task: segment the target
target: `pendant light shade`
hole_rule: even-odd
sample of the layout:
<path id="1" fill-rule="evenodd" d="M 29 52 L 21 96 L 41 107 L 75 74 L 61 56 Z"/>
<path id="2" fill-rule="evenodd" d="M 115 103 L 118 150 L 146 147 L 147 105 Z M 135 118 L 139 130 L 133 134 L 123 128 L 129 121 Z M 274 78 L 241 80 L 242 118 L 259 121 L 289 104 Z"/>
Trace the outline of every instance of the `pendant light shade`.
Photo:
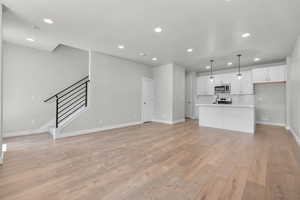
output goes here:
<path id="1" fill-rule="evenodd" d="M 213 72 L 213 64 L 214 60 L 210 60 L 211 65 L 210 70 L 210 77 L 209 78 L 212 83 L 214 81 Z"/>
<path id="2" fill-rule="evenodd" d="M 239 80 L 242 78 L 241 69 L 241 62 L 240 64 L 241 60 L 241 56 L 243 55 L 239 54 L 237 55 L 238 57 L 238 72 L 237 76 Z"/>

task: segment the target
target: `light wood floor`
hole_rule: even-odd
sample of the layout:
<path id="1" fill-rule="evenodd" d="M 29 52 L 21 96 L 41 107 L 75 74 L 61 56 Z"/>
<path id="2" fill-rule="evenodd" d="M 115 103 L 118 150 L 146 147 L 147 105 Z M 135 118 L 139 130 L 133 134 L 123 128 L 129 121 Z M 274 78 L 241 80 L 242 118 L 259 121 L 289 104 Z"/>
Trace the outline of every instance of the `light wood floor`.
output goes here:
<path id="1" fill-rule="evenodd" d="M 258 126 L 256 136 L 206 128 L 199 128 L 194 120 L 188 122 L 172 126 L 155 123 L 82 136 L 73 137 L 59 140 L 53 143 L 48 135 L 37 135 L 7 139 L 8 149 L 5 165 L 0 168 L 0 200 L 7 200 L 115 200 L 213 200 L 217 199 L 248 200 L 268 200 L 272 199 L 285 200 L 300 200 L 300 151 L 293 138 L 283 128 L 268 126 Z"/>

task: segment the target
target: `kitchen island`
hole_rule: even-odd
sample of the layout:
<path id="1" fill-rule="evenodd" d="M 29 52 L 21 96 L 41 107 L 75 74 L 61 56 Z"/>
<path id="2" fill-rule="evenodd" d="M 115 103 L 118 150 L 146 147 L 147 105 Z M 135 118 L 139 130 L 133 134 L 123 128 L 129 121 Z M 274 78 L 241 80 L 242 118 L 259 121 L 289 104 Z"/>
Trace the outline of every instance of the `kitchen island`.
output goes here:
<path id="1" fill-rule="evenodd" d="M 199 111 L 199 126 L 204 127 L 209 127 L 236 131 L 255 134 L 255 105 L 248 105 L 226 104 L 197 104 Z"/>

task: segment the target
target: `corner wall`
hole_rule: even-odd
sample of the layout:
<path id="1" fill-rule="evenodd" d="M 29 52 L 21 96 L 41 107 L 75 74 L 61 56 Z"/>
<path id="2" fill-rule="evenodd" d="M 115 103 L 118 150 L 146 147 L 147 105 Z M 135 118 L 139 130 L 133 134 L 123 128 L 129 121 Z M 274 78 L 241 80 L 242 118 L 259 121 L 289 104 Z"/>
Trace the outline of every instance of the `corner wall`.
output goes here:
<path id="1" fill-rule="evenodd" d="M 168 64 L 163 66 L 155 67 L 153 68 L 154 86 L 154 121 L 169 123 L 171 123 L 173 119 L 173 64 Z"/>
<path id="2" fill-rule="evenodd" d="M 68 136 L 96 132 L 102 130 L 141 123 L 142 119 L 141 113 L 142 109 L 142 78 L 147 77 L 152 78 L 152 68 L 148 66 L 120 58 L 96 52 L 91 52 L 91 61 L 90 68 L 91 80 L 89 86 L 89 93 L 88 110 L 63 129 L 61 133 L 62 136 Z"/>
<path id="3" fill-rule="evenodd" d="M 3 42 L 2 35 L 3 31 L 2 29 L 2 25 L 3 7 L 1 3 L 0 4 L 0 165 L 3 161 L 4 154 L 2 151 L 2 146 L 3 128 L 3 63 L 2 59 L 3 55 L 3 49 L 2 44 L 3 46 L 2 40 Z"/>
<path id="4" fill-rule="evenodd" d="M 288 104 L 287 109 L 288 107 L 288 125 L 291 130 L 297 139 L 299 144 L 300 144 L 300 95 L 300 36 L 297 41 L 293 52 L 291 56 L 289 57 L 288 62 L 288 89 L 287 94 Z"/>
<path id="5" fill-rule="evenodd" d="M 55 118 L 55 103 L 45 103 L 42 101 L 51 96 L 75 82 L 88 75 L 88 52 L 81 50 L 61 45 L 54 52 L 49 52 L 4 42 L 3 55 L 3 82 L 4 124 L 4 137 L 37 133 L 42 126 Z"/>
<path id="6" fill-rule="evenodd" d="M 155 92 L 154 99 L 155 99 L 154 106 L 154 121 L 165 123 L 172 124 L 184 121 L 185 119 L 185 69 L 182 67 L 172 63 L 169 64 L 153 68 L 154 84 L 155 84 L 154 88 L 154 94 Z"/>
<path id="7" fill-rule="evenodd" d="M 186 84 L 185 78 L 186 78 L 185 74 L 185 70 L 184 68 L 177 65 L 174 65 L 173 92 L 173 114 L 172 119 L 173 123 L 180 122 L 185 120 L 185 82 Z"/>

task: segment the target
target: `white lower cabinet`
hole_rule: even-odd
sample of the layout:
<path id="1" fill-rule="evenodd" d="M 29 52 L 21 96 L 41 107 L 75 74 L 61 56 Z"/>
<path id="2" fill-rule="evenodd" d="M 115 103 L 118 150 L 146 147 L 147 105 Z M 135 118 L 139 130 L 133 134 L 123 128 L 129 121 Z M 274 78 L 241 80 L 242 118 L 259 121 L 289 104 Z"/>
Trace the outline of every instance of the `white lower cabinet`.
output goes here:
<path id="1" fill-rule="evenodd" d="M 220 105 L 198 104 L 199 110 L 199 127 L 208 127 L 238 131 L 249 133 L 255 133 L 255 109 L 253 105 Z"/>

